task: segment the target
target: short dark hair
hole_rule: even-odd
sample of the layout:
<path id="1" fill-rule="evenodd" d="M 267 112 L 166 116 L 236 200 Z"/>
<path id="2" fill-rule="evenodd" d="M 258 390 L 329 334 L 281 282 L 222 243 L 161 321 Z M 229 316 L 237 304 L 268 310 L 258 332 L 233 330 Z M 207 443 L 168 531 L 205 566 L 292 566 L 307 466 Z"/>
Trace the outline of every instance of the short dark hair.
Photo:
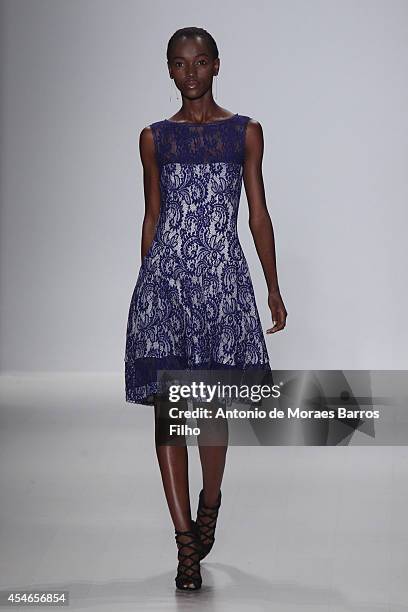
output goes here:
<path id="1" fill-rule="evenodd" d="M 218 47 L 213 37 L 209 32 L 202 28 L 196 27 L 187 27 L 176 30 L 171 37 L 168 42 L 167 49 L 167 61 L 171 60 L 170 59 L 171 52 L 175 43 L 182 37 L 193 38 L 199 36 L 205 39 L 209 47 L 211 53 L 213 57 L 213 59 L 217 59 L 219 55 Z"/>

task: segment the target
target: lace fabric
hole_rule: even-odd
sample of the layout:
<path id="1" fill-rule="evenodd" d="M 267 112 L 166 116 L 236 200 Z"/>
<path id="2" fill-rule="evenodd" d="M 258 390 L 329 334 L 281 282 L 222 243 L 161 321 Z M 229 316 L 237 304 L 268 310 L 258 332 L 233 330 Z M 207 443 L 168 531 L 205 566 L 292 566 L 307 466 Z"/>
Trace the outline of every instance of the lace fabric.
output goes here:
<path id="1" fill-rule="evenodd" d="M 239 115 L 235 115 L 227 119 L 205 124 L 183 123 L 174 122 L 166 120 L 153 123 L 151 127 L 155 143 L 156 157 L 159 168 L 170 162 L 184 164 L 202 164 L 216 162 L 235 162 L 242 165 L 244 158 L 245 129 L 249 117 Z"/>
<path id="2" fill-rule="evenodd" d="M 165 369 L 226 369 L 230 368 L 270 370 L 268 354 L 256 303 L 250 272 L 237 234 L 237 218 L 242 186 L 245 132 L 249 117 L 238 114 L 224 120 L 207 124 L 178 123 L 166 120 L 151 124 L 154 139 L 156 158 L 160 171 L 161 208 L 154 238 L 140 268 L 129 309 L 126 338 L 125 359 L 126 401 L 152 405 L 155 394 L 164 390 L 157 379 L 157 371 Z"/>

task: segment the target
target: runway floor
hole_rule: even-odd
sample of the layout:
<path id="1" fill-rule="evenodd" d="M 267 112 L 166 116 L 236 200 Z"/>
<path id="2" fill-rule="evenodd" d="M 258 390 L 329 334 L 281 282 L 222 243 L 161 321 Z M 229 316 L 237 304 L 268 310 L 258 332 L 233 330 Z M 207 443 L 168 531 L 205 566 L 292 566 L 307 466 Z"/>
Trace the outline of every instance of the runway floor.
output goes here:
<path id="1" fill-rule="evenodd" d="M 0 376 L 1 405 L 0 420 L 0 589 L 14 592 L 63 590 L 69 592 L 70 610 L 147 611 L 298 612 L 408 612 L 408 447 L 343 446 L 335 447 L 273 446 L 231 446 L 228 451 L 215 548 L 202 564 L 203 588 L 197 593 L 177 593 L 174 583 L 177 561 L 173 528 L 165 501 L 154 447 L 153 408 L 124 402 L 122 374 L 41 374 Z M 189 447 L 192 510 L 195 514 L 201 474 L 197 447 Z M 28 609 L 24 607 L 0 607 L 0 609 Z"/>

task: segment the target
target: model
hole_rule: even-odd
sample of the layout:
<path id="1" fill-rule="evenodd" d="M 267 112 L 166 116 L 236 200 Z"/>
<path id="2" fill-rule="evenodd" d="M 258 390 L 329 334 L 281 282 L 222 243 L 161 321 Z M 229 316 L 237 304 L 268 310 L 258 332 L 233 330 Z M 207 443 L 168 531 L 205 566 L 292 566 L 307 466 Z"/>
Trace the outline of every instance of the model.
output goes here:
<path id="1" fill-rule="evenodd" d="M 130 304 L 126 336 L 125 365 L 126 401 L 154 406 L 156 450 L 166 498 L 174 528 L 178 552 L 177 589 L 196 590 L 201 587 L 200 561 L 208 554 L 214 544 L 228 440 L 226 421 L 218 426 L 214 443 L 214 429 L 208 434 L 208 423 L 203 419 L 198 440 L 203 482 L 199 496 L 196 520 L 192 521 L 188 477 L 188 454 L 184 435 L 169 435 L 169 407 L 174 407 L 157 378 L 158 370 L 225 369 L 229 368 L 270 370 L 268 354 L 247 262 L 237 235 L 237 217 L 243 181 L 249 206 L 249 225 L 265 276 L 273 325 L 266 333 L 271 334 L 285 328 L 287 315 L 278 284 L 273 226 L 266 205 L 262 173 L 263 135 L 261 124 L 248 116 L 227 111 L 215 102 L 212 91 L 214 77 L 218 75 L 220 63 L 217 45 L 213 37 L 203 28 L 190 27 L 177 30 L 168 41 L 167 60 L 169 74 L 182 98 L 182 108 L 172 117 L 151 124 L 140 133 L 140 152 L 144 176 L 145 213 L 142 230 L 142 262 Z"/>

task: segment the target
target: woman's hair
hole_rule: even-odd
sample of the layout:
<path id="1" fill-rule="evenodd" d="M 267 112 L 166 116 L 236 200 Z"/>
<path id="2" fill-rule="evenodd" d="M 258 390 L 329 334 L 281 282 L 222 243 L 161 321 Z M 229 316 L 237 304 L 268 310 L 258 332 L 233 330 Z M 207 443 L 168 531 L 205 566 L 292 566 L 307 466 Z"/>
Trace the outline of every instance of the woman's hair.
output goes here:
<path id="1" fill-rule="evenodd" d="M 219 55 L 217 44 L 211 34 L 202 28 L 196 27 L 186 27 L 178 30 L 173 34 L 169 40 L 167 47 L 167 59 L 169 62 L 170 58 L 171 52 L 175 43 L 183 37 L 192 38 L 199 36 L 205 39 L 212 55 L 213 59 L 217 59 Z"/>

